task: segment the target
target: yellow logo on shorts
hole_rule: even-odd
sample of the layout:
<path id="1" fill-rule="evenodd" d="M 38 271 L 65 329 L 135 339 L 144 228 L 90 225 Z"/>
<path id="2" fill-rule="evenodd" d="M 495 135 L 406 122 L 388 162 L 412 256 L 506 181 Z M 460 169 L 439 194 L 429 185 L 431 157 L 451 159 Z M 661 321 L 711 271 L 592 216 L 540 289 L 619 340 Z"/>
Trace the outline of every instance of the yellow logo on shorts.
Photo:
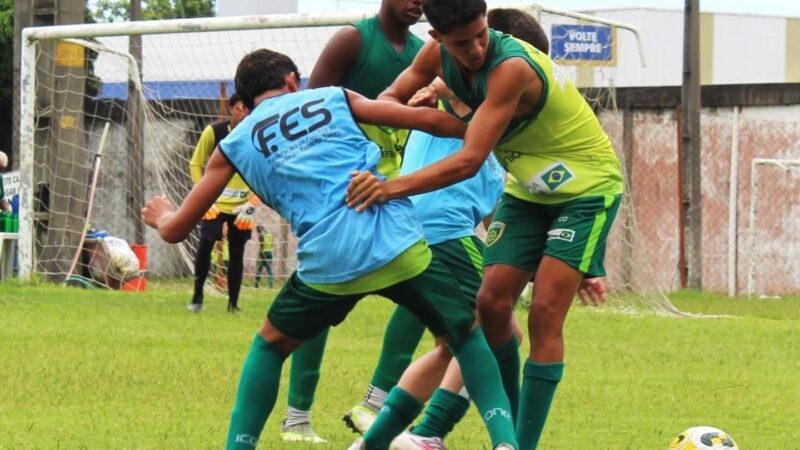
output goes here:
<path id="1" fill-rule="evenodd" d="M 505 223 L 501 222 L 492 222 L 487 230 L 486 245 L 490 246 L 494 243 L 500 239 L 503 234 L 505 227 Z"/>

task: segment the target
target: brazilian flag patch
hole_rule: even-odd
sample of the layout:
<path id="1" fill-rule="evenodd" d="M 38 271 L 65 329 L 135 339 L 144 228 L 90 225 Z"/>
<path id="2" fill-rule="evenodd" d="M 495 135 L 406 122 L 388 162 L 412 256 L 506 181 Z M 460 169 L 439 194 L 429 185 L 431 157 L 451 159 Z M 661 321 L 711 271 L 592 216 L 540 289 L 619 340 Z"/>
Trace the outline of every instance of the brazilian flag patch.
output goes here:
<path id="1" fill-rule="evenodd" d="M 575 175 L 562 161 L 557 161 L 545 167 L 533 176 L 524 184 L 527 191 L 534 194 L 541 194 L 546 195 L 559 189 L 569 182 L 575 179 Z"/>
<path id="2" fill-rule="evenodd" d="M 486 244 L 487 247 L 498 241 L 502 237 L 505 227 L 505 223 L 501 222 L 492 222 L 487 229 Z"/>
<path id="3" fill-rule="evenodd" d="M 561 162 L 557 162 L 556 164 L 550 167 L 541 175 L 541 179 L 551 192 L 554 191 L 567 182 L 574 178 L 574 176 L 570 170 Z"/>

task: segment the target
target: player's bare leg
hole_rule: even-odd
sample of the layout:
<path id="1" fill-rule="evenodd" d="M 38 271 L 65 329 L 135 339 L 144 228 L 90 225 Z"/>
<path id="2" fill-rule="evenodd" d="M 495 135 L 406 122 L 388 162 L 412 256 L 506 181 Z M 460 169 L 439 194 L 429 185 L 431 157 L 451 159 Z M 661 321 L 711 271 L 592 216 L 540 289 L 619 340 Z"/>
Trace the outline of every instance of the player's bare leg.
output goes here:
<path id="1" fill-rule="evenodd" d="M 529 336 L 531 343 L 530 357 L 524 368 L 519 410 L 517 420 L 517 434 L 521 450 L 528 450 L 536 448 L 548 414 L 556 388 L 563 374 L 564 343 L 563 338 L 563 325 L 571 304 L 583 278 L 582 274 L 561 260 L 545 255 L 540 264 L 534 281 L 535 291 L 528 320 Z"/>
<path id="2" fill-rule="evenodd" d="M 495 264 L 484 267 L 484 278 L 477 296 L 479 317 L 488 343 L 494 349 L 508 342 L 512 337 L 512 328 L 508 326 L 517 300 L 527 284 L 533 278 L 533 272 L 516 268 L 512 266 L 503 264 Z"/>
<path id="3" fill-rule="evenodd" d="M 477 298 L 480 321 L 488 342 L 494 353 L 500 369 L 503 385 L 512 407 L 512 413 L 516 417 L 517 407 L 519 399 L 519 374 L 520 370 L 519 347 L 519 341 L 514 335 L 510 326 L 516 301 L 533 274 L 531 272 L 503 264 L 494 264 L 484 268 L 484 277 Z"/>

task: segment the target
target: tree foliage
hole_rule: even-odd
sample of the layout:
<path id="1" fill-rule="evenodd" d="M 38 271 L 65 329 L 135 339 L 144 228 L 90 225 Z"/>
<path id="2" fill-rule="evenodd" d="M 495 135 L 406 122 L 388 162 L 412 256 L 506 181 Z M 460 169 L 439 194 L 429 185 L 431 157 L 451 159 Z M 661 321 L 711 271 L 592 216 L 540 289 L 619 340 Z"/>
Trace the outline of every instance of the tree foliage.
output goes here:
<path id="1" fill-rule="evenodd" d="M 13 65 L 14 31 L 14 0 L 0 0 L 0 100 L 4 100 L 12 95 L 13 87 Z"/>
<path id="2" fill-rule="evenodd" d="M 216 0 L 142 0 L 142 20 L 157 20 L 183 18 L 210 17 L 215 15 L 214 11 Z M 130 0 L 97 0 L 94 15 L 95 19 L 100 22 L 116 22 L 129 20 Z"/>

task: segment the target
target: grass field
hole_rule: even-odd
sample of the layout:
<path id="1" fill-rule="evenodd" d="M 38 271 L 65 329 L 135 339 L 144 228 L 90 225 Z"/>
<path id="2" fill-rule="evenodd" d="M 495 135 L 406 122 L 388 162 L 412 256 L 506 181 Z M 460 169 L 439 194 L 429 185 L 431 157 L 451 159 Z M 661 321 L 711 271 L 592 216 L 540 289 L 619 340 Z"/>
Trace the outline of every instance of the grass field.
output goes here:
<path id="1" fill-rule="evenodd" d="M 205 312 L 191 315 L 183 307 L 190 295 L 189 283 L 161 284 L 145 293 L 90 291 L 50 286 L 25 287 L 12 283 L 0 284 L 0 449 L 185 449 L 222 448 L 242 360 L 275 291 L 244 289 L 241 314 L 225 314 L 225 299 L 209 297 Z M 800 299 L 764 300 L 728 299 L 712 295 L 681 291 L 672 300 L 683 310 L 728 315 L 724 318 L 682 319 L 651 316 L 638 317 L 582 308 L 573 309 L 567 327 L 567 371 L 542 441 L 541 449 L 665 449 L 673 436 L 687 427 L 709 423 L 731 433 L 743 449 L 800 449 Z M 263 434 L 260 449 L 344 449 L 354 438 L 340 420 L 341 414 L 361 398 L 378 353 L 383 327 L 391 312 L 390 302 L 372 298 L 365 300 L 331 336 L 313 414 L 317 431 L 330 442 L 319 446 L 283 444 L 278 438 L 279 422 L 285 410 L 286 371 L 281 395 Z M 447 441 L 451 449 L 481 449 L 489 446 L 474 408 Z M 429 349 L 433 343 L 427 339 L 420 348 Z"/>

